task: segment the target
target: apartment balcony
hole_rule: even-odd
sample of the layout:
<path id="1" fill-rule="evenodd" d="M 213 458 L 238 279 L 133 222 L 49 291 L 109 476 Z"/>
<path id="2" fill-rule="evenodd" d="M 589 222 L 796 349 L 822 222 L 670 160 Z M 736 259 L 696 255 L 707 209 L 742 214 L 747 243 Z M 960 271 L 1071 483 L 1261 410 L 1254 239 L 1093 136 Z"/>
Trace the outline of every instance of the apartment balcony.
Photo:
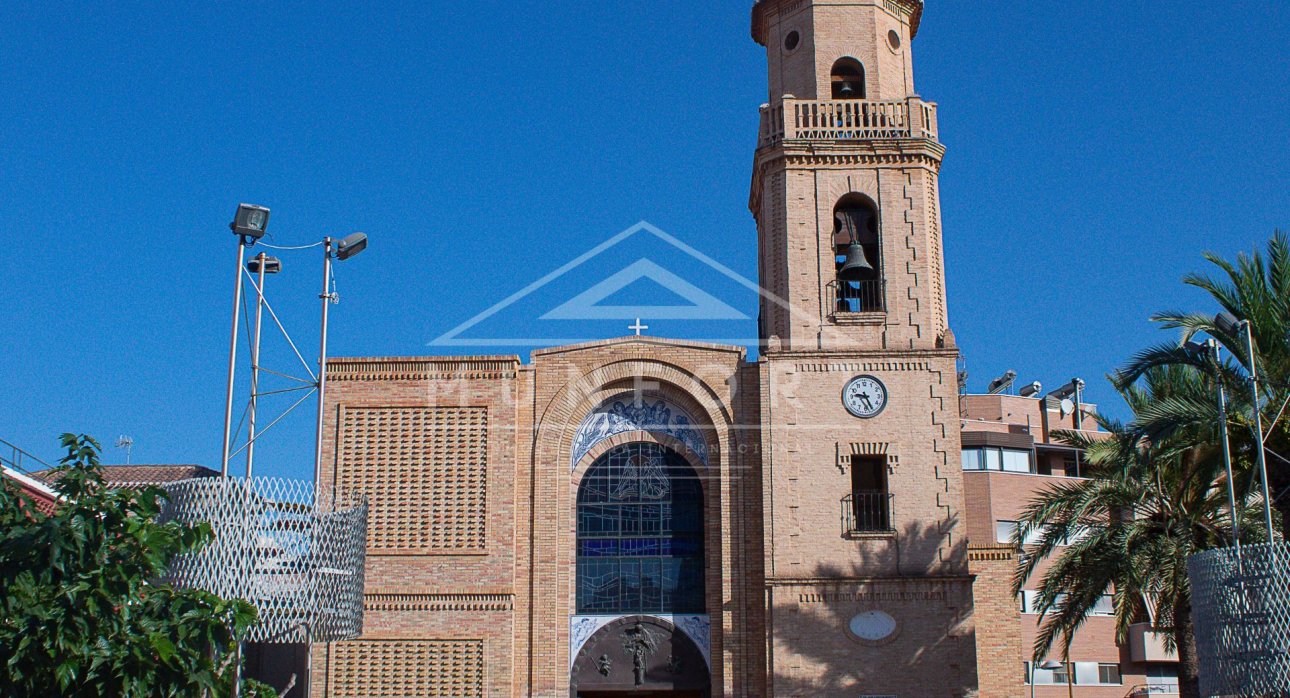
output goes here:
<path id="1" fill-rule="evenodd" d="M 1125 698 L 1147 698 L 1153 696 L 1175 696 L 1179 695 L 1179 688 L 1178 684 L 1172 684 L 1165 683 L 1161 684 L 1144 684 L 1133 687 Z"/>
<path id="2" fill-rule="evenodd" d="M 935 104 L 914 96 L 904 100 L 890 101 L 846 100 L 804 100 L 785 98 L 780 104 L 762 106 L 759 148 L 777 145 L 786 141 L 823 141 L 836 142 L 905 139 L 937 140 L 938 130 Z"/>
<path id="3" fill-rule="evenodd" d="M 841 498 L 841 508 L 842 530 L 845 536 L 888 533 L 892 531 L 892 507 L 893 495 L 883 491 L 858 491 Z"/>
<path id="4" fill-rule="evenodd" d="M 1152 628 L 1151 623 L 1138 623 L 1129 626 L 1129 644 L 1131 659 L 1135 662 L 1177 662 L 1177 653 L 1165 650 L 1165 633 Z"/>

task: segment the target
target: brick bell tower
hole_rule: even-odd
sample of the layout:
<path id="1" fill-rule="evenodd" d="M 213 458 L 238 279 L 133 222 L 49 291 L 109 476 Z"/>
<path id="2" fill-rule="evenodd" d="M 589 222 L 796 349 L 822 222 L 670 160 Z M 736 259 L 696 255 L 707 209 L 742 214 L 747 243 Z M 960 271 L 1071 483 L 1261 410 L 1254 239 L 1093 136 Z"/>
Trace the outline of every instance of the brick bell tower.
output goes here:
<path id="1" fill-rule="evenodd" d="M 977 687 L 971 581 L 967 566 L 957 405 L 956 347 L 947 322 L 938 186 L 943 147 L 938 140 L 936 106 L 915 93 L 911 47 L 923 11 L 923 0 L 759 0 L 753 7 L 752 35 L 768 52 L 769 100 L 763 107 L 749 204 L 758 226 L 760 281 L 764 291 L 760 309 L 765 610 L 767 695 L 851 694 L 914 697 L 974 695 Z"/>

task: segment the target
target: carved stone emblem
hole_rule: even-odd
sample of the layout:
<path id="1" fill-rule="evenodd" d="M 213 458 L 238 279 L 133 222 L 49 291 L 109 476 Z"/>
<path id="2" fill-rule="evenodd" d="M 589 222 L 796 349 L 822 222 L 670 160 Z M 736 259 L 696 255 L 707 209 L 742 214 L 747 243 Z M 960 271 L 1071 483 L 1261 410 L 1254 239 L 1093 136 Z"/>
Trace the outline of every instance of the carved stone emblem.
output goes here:
<path id="1" fill-rule="evenodd" d="M 598 672 L 604 676 L 609 676 L 612 670 L 612 659 L 606 654 L 602 654 L 596 662 Z"/>

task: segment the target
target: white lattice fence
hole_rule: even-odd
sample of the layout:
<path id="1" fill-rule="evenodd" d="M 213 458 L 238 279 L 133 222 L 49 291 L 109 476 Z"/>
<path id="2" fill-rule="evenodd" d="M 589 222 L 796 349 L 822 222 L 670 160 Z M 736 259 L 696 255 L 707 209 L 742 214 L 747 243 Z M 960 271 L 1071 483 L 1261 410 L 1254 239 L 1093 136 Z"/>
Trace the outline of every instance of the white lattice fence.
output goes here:
<path id="1" fill-rule="evenodd" d="M 362 630 L 365 550 L 368 506 L 365 496 L 323 488 L 315 495 L 313 483 L 272 478 L 206 478 L 164 484 L 169 499 L 160 516 L 163 521 L 174 520 L 189 524 L 209 522 L 216 538 L 195 554 L 181 556 L 173 562 L 167 580 L 178 586 L 204 589 L 225 598 L 240 598 L 251 602 L 259 610 L 259 621 L 245 639 L 252 642 L 324 642 L 356 638 Z"/>
<path id="2" fill-rule="evenodd" d="M 1290 696 L 1290 544 L 1274 543 L 1212 550 L 1192 556 L 1188 563 L 1195 631 L 1199 655 L 1202 693 L 1207 696 Z"/>

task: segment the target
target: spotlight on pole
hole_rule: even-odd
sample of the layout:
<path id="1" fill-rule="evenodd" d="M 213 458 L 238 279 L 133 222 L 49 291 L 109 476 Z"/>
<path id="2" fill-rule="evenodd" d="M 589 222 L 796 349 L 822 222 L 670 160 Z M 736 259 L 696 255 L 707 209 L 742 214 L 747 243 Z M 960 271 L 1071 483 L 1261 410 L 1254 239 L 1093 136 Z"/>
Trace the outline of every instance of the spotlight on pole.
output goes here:
<path id="1" fill-rule="evenodd" d="M 229 225 L 235 234 L 254 241 L 260 239 L 266 232 L 270 209 L 265 207 L 248 204 L 239 204 L 234 221 Z"/>
<path id="2" fill-rule="evenodd" d="M 1221 331 L 1229 335 L 1236 335 L 1241 329 L 1244 323 L 1229 312 L 1222 312 L 1215 316 L 1214 321 L 1215 326 Z"/>
<path id="3" fill-rule="evenodd" d="M 1027 398 L 1031 398 L 1039 394 L 1042 390 L 1042 383 L 1036 381 L 1019 389 L 1019 396 Z"/>
<path id="4" fill-rule="evenodd" d="M 281 261 L 277 257 L 263 256 L 263 269 L 265 274 L 275 274 L 280 272 L 282 267 Z M 246 266 L 248 271 L 253 274 L 258 274 L 261 269 L 261 256 L 257 256 L 248 261 Z"/>
<path id="5" fill-rule="evenodd" d="M 351 234 L 340 240 L 337 244 L 337 258 L 343 261 L 360 253 L 367 247 L 368 239 L 365 233 L 359 232 Z"/>

